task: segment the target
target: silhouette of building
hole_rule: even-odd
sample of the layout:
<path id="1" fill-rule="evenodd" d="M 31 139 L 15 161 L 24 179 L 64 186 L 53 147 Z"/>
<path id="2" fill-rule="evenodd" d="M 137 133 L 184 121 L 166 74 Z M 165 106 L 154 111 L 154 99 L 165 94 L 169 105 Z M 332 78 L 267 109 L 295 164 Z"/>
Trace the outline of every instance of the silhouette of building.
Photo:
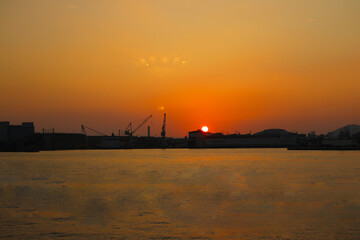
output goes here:
<path id="1" fill-rule="evenodd" d="M 24 122 L 20 125 L 10 125 L 10 121 L 2 121 L 4 122 L 0 122 L 0 142 L 12 142 L 20 140 L 24 140 L 25 138 L 30 136 L 34 134 L 34 126 L 33 122 Z"/>
<path id="2" fill-rule="evenodd" d="M 10 122 L 6 121 L 2 121 L 4 122 L 0 122 L 0 151 L 33 151 L 34 149 L 32 138 L 34 134 L 34 124 L 31 122 L 24 122 L 20 125 L 10 125 Z"/>
<path id="3" fill-rule="evenodd" d="M 200 130 L 189 132 L 189 147 L 198 148 L 229 148 L 262 147 L 285 147 L 301 145 L 306 141 L 306 135 L 302 134 L 292 133 L 282 129 L 269 129 L 252 135 L 250 134 L 235 134 L 225 135 L 221 133 L 216 133 L 204 132 Z"/>

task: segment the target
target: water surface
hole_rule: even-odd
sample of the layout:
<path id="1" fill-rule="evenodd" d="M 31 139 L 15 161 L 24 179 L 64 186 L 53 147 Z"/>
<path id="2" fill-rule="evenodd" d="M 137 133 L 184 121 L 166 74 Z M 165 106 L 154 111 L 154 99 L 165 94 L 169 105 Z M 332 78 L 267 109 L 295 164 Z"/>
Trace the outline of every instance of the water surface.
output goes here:
<path id="1" fill-rule="evenodd" d="M 245 239 L 360 239 L 360 151 L 287 151 L 283 149 L 209 149 L 201 150 L 178 149 L 168 150 L 63 151 L 32 153 L 0 153 L 0 239 Z"/>

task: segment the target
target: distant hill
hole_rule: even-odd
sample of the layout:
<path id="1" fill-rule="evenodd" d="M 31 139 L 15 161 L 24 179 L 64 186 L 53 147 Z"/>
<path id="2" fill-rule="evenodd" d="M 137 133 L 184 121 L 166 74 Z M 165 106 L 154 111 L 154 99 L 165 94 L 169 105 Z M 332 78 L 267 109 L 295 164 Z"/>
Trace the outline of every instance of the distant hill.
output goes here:
<path id="1" fill-rule="evenodd" d="M 253 134 L 253 136 L 264 137 L 277 137 L 282 136 L 295 134 L 290 132 L 289 132 L 283 129 L 267 129 L 263 131 Z"/>
<path id="2" fill-rule="evenodd" d="M 327 137 L 332 138 L 336 138 L 340 137 L 341 134 L 352 136 L 356 134 L 360 133 L 360 125 L 356 125 L 355 124 L 351 125 L 348 125 L 341 128 L 340 128 L 328 133 L 327 136 Z"/>

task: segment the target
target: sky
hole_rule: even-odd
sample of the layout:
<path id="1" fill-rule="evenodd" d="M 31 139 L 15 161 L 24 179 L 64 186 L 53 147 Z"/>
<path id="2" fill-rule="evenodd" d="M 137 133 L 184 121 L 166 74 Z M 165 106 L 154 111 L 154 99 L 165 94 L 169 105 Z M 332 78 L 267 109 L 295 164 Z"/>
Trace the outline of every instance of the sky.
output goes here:
<path id="1" fill-rule="evenodd" d="M 325 133 L 348 124 L 360 124 L 360 1 L 354 0 L 157 0 L 0 0 L 0 120 L 18 124 L 24 121 L 33 121 L 37 130 L 54 128 L 60 132 L 80 132 L 81 123 L 104 133 L 124 131 L 129 122 L 137 125 L 151 113 L 154 117 L 149 121 L 153 135 L 160 135 L 163 113 L 167 113 L 167 136 L 184 137 L 188 131 L 199 129 L 206 124 L 211 132 L 238 133 L 255 132 L 270 128 L 281 128 L 291 131 Z M 146 126 L 137 133 L 146 134 Z"/>

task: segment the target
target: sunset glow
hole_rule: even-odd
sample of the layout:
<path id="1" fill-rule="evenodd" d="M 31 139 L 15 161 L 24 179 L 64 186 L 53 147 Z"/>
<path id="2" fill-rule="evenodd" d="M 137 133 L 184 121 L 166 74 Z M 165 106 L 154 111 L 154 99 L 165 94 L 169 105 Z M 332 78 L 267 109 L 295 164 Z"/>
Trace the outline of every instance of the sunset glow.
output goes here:
<path id="1" fill-rule="evenodd" d="M 201 130 L 204 132 L 208 132 L 208 127 L 207 126 L 203 126 Z"/>
<path id="2" fill-rule="evenodd" d="M 168 136 L 184 136 L 188 131 L 196 130 L 205 117 L 213 131 L 241 132 L 260 131 L 267 128 L 285 128 L 292 131 L 325 133 L 343 125 L 360 122 L 360 27 L 360 5 L 358 0 L 320 0 L 316 1 L 288 0 L 265 1 L 255 0 L 235 0 L 219 1 L 215 0 L 97 1 L 93 0 L 51 1 L 38 0 L 28 1 L 3 0 L 0 4 L 0 87 L 3 91 L 0 95 L 0 109 L 4 113 L 3 119 L 16 123 L 20 121 L 34 121 L 38 130 L 55 127 L 58 131 L 79 131 L 83 123 L 108 134 L 119 129 L 124 130 L 130 121 L 140 121 L 144 116 L 153 114 L 152 134 L 161 133 L 162 115 L 159 106 L 165 105 L 168 116 L 167 129 Z M 138 133 L 146 134 L 145 128 Z"/>

